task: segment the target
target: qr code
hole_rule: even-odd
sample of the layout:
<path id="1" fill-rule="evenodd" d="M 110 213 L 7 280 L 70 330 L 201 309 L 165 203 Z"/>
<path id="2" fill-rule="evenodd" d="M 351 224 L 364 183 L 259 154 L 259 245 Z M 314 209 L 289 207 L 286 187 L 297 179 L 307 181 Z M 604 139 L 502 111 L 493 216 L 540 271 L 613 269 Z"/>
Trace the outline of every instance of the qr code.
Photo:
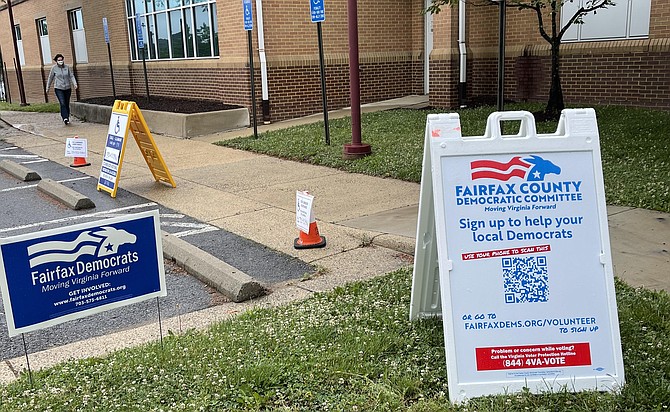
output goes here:
<path id="1" fill-rule="evenodd" d="M 502 263 L 505 303 L 524 303 L 547 302 L 549 294 L 548 287 L 548 277 L 546 256 L 535 256 L 531 257 L 517 257 L 503 258 Z"/>

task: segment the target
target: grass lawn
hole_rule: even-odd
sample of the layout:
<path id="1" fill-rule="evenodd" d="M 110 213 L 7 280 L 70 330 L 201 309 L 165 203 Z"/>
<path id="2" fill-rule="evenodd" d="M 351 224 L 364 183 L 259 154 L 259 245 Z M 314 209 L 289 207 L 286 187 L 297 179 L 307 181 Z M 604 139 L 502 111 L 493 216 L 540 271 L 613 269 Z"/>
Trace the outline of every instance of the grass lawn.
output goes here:
<path id="1" fill-rule="evenodd" d="M 263 153 L 273 156 L 321 165 L 359 173 L 420 182 L 426 115 L 435 111 L 405 109 L 364 114 L 362 118 L 362 141 L 372 145 L 373 155 L 357 160 L 342 160 L 343 145 L 351 141 L 351 131 L 350 118 L 336 119 L 330 122 L 331 146 L 324 145 L 323 122 L 260 134 L 258 139 L 250 138 L 240 138 L 217 143 L 225 146 Z M 601 140 L 601 151 L 607 200 L 607 204 L 632 206 L 670 212 L 670 112 L 612 106 L 596 107 Z M 483 135 L 487 117 L 495 108 L 489 107 L 459 110 L 464 135 Z M 540 110 L 544 106 L 530 104 L 507 105 L 507 110 L 528 110 L 532 112 Z M 556 130 L 557 122 L 542 122 L 537 124 L 538 133 L 552 133 Z"/>
<path id="2" fill-rule="evenodd" d="M 369 281 L 350 284 L 296 303 L 273 309 L 257 309 L 220 323 L 203 332 L 190 331 L 183 335 L 170 334 L 164 341 L 115 352 L 107 357 L 75 360 L 35 373 L 32 387 L 26 374 L 10 385 L 0 386 L 0 411 L 219 411 L 244 410 L 301 411 L 400 411 L 423 412 L 452 411 L 667 411 L 670 407 L 670 296 L 665 292 L 635 289 L 617 280 L 616 287 L 626 380 L 622 393 L 583 392 L 574 394 L 567 391 L 537 395 L 526 393 L 475 398 L 465 405 L 456 406 L 449 404 L 442 325 L 438 319 L 408 322 L 412 269 L 403 269 Z M 351 139 L 348 118 L 331 121 L 332 146 L 324 146 L 322 124 L 309 125 L 226 142 L 221 144 L 362 173 L 419 181 L 426 111 L 397 110 L 363 115 L 363 141 L 372 144 L 374 154 L 358 161 L 341 160 L 342 145 Z M 667 112 L 609 107 L 597 108 L 599 120 L 608 203 L 670 211 L 669 138 L 670 116 Z M 481 135 L 490 107 L 461 111 L 464 135 Z M 538 124 L 539 132 L 554 132 L 556 123 Z M 526 105 L 512 108 L 535 110 L 541 108 Z"/>
<path id="3" fill-rule="evenodd" d="M 442 324 L 440 320 L 408 321 L 411 281 L 411 270 L 405 269 L 370 281 L 351 284 L 306 300 L 275 309 L 255 310 L 219 324 L 203 333 L 193 332 L 165 339 L 163 348 L 157 343 L 117 352 L 106 358 L 72 361 L 35 374 L 35 383 L 32 389 L 26 375 L 18 382 L 0 388 L 0 411 L 218 411 L 241 410 L 315 411 L 664 411 L 670 407 L 670 296 L 617 283 L 617 294 L 627 383 L 620 394 L 592 392 L 533 395 L 526 393 L 476 398 L 466 405 L 455 408 L 448 400 Z"/>
<path id="4" fill-rule="evenodd" d="M 16 103 L 0 102 L 0 111 L 20 111 L 31 112 L 52 113 L 56 113 L 60 112 L 60 107 L 58 103 L 32 103 L 26 106 L 21 106 Z"/>

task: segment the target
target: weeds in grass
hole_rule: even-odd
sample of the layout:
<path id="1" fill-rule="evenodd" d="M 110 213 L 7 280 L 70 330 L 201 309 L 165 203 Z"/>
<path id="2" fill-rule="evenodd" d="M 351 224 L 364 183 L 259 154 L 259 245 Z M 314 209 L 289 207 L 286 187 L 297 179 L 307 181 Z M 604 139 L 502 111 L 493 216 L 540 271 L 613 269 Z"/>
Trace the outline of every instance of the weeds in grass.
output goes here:
<path id="1" fill-rule="evenodd" d="M 157 343 L 117 352 L 106 358 L 70 361 L 53 368 L 35 373 L 35 386 L 31 387 L 26 376 L 12 384 L 0 387 L 0 411 L 34 410 L 47 411 L 198 411 L 245 410 L 310 411 L 321 410 L 352 411 L 625 411 L 667 410 L 670 405 L 670 319 L 670 298 L 667 293 L 633 288 L 616 281 L 627 383 L 620 394 L 593 392 L 573 393 L 566 391 L 536 395 L 525 392 L 503 396 L 490 396 L 472 399 L 467 405 L 453 406 L 448 401 L 442 322 L 436 320 L 408 321 L 412 270 L 404 269 L 370 281 L 354 283 L 294 304 L 272 309 L 257 309 L 203 331 L 165 337 L 163 348 Z"/>

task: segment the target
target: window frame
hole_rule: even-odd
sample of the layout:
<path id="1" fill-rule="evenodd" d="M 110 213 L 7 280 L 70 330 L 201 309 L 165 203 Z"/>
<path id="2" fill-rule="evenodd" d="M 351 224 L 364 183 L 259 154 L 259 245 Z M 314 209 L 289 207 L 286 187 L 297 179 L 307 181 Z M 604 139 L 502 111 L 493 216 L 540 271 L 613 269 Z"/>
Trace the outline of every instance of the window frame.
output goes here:
<path id="1" fill-rule="evenodd" d="M 19 63 L 21 67 L 26 66 L 24 49 L 23 45 L 21 29 L 20 24 L 15 24 L 14 27 L 14 32 L 16 36 L 17 42 L 17 47 L 19 55 Z"/>
<path id="2" fill-rule="evenodd" d="M 35 19 L 39 43 L 41 57 L 41 61 L 42 65 L 47 65 L 51 64 L 52 58 L 51 54 L 50 39 L 47 19 L 46 17 L 43 17 Z M 45 53 L 45 43 L 48 47 L 48 51 L 49 52 Z"/>
<path id="3" fill-rule="evenodd" d="M 649 13 L 646 17 L 646 22 L 640 20 L 635 23 L 639 24 L 641 21 L 646 28 L 645 34 L 630 34 L 633 27 L 634 10 L 635 5 L 633 0 L 618 0 L 616 5 L 611 7 L 618 10 L 625 7 L 626 16 L 625 17 L 625 35 L 619 35 L 614 34 L 610 35 L 604 34 L 600 36 L 584 37 L 582 33 L 583 28 L 590 24 L 594 24 L 593 19 L 597 19 L 609 10 L 609 9 L 598 10 L 601 13 L 590 13 L 584 17 L 584 24 L 573 24 L 566 32 L 561 41 L 563 43 L 574 43 L 591 42 L 614 41 L 640 39 L 646 39 L 650 36 L 651 4 L 652 0 L 635 0 L 635 2 L 648 1 L 644 6 L 649 8 Z M 564 27 L 566 20 L 572 16 L 572 13 L 567 14 L 561 13 L 560 18 L 561 27 Z M 583 5 L 585 0 L 576 0 L 570 4 L 570 7 L 575 9 Z M 639 11 L 639 2 L 637 4 Z M 638 20 L 641 17 L 637 16 Z M 602 19 L 607 17 L 600 17 Z M 567 3 L 563 7 L 569 3 Z"/>
<path id="4" fill-rule="evenodd" d="M 140 16 L 142 23 L 145 46 L 146 59 L 152 61 L 215 59 L 220 58 L 219 45 L 214 46 L 214 40 L 218 41 L 218 27 L 213 26 L 218 23 L 216 0 L 168 0 L 126 0 L 126 5 L 128 36 L 130 45 L 130 57 L 133 62 L 141 61 L 141 53 L 137 46 L 137 37 L 135 21 L 136 11 L 136 5 L 140 5 Z M 205 7 L 204 11 L 200 12 L 201 16 L 206 16 L 209 30 L 208 36 L 209 40 L 209 55 L 198 56 L 198 52 L 204 50 L 198 42 L 195 23 L 197 7 Z M 175 53 L 173 46 L 173 19 L 177 14 L 180 21 L 182 51 Z M 167 48 L 159 48 L 161 40 L 158 34 L 167 32 Z M 166 58 L 160 50 L 169 52 Z M 155 32 L 150 35 L 152 25 Z M 165 27 L 157 27 L 160 22 Z M 184 57 L 173 57 L 176 55 Z"/>
<path id="5" fill-rule="evenodd" d="M 74 50 L 74 59 L 76 64 L 84 64 L 88 63 L 88 54 L 86 37 L 84 23 L 82 8 L 80 7 L 74 9 L 68 10 L 68 19 L 71 37 Z M 82 36 L 83 45 L 79 43 L 77 37 Z M 78 46 L 83 47 L 81 51 Z M 79 35 L 75 33 L 82 33 Z"/>

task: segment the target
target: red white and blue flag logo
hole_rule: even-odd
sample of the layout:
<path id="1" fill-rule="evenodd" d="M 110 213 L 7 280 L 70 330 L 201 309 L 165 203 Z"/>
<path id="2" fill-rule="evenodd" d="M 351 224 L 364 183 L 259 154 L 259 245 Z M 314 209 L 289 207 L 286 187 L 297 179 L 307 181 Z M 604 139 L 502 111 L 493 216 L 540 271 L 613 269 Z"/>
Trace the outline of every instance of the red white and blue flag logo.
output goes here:
<path id="1" fill-rule="evenodd" d="M 561 172 L 561 168 L 550 161 L 536 155 L 531 155 L 530 157 L 524 158 L 517 156 L 505 163 L 492 160 L 476 160 L 471 162 L 471 176 L 473 180 L 480 179 L 491 179 L 503 181 L 507 181 L 512 178 L 517 177 L 529 181 L 543 181 L 546 174 L 554 174 L 559 175 Z"/>

